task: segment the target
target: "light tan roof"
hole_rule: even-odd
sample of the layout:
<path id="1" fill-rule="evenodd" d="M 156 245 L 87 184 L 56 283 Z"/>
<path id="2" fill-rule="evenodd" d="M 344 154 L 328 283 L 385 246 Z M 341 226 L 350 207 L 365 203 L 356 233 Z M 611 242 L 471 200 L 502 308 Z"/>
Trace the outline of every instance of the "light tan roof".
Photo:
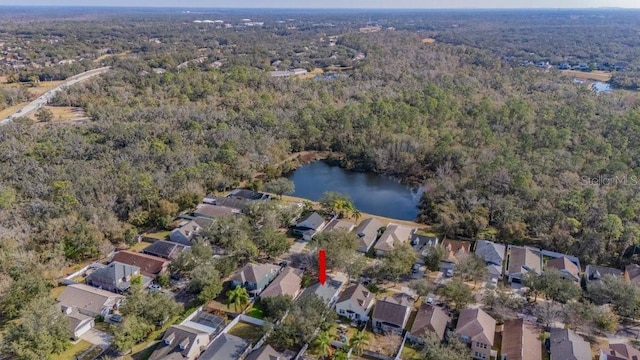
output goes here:
<path id="1" fill-rule="evenodd" d="M 556 269 L 562 271 L 564 270 L 579 280 L 580 276 L 580 271 L 575 263 L 571 261 L 565 256 L 561 256 L 561 257 L 549 260 L 545 263 L 547 267 Z"/>
<path id="2" fill-rule="evenodd" d="M 492 345 L 493 345 L 494 341 L 496 321 L 492 317 L 482 310 L 478 308 L 473 309 L 471 308 L 466 308 L 461 311 L 455 332 L 456 335 L 469 337 L 470 340 Z"/>
<path id="3" fill-rule="evenodd" d="M 345 301 L 350 300 L 364 311 L 368 309 L 375 297 L 376 296 L 361 284 L 354 284 L 347 288 L 340 296 L 337 301 L 337 303 L 341 303 Z"/>
<path id="4" fill-rule="evenodd" d="M 415 230 L 415 228 L 400 225 L 396 224 L 390 223 L 374 247 L 374 249 L 384 251 L 389 251 L 393 250 L 396 245 L 402 243 L 408 242 L 411 236 Z"/>
<path id="5" fill-rule="evenodd" d="M 423 337 L 428 331 L 432 331 L 437 334 L 439 339 L 443 339 L 447 324 L 452 320 L 440 307 L 424 304 L 419 308 L 410 332 L 414 337 Z"/>
<path id="6" fill-rule="evenodd" d="M 287 295 L 294 299 L 301 288 L 301 271 L 290 267 L 287 267 L 270 283 L 260 295 L 260 297 L 272 297 L 282 295 Z"/>
<path id="7" fill-rule="evenodd" d="M 541 260 L 539 252 L 527 247 L 518 247 L 514 246 L 510 248 L 510 252 L 508 268 L 508 272 L 511 274 L 519 273 L 523 272 L 523 268 L 526 268 L 537 273 L 541 273 Z"/>
<path id="8" fill-rule="evenodd" d="M 57 300 L 62 306 L 71 307 L 79 309 L 84 309 L 96 313 L 100 313 L 106 307 L 113 307 L 119 300 L 125 298 L 123 296 L 96 288 L 83 284 L 74 284 L 66 287 L 62 293 L 58 296 Z"/>
<path id="9" fill-rule="evenodd" d="M 342 231 L 350 232 L 355 226 L 356 225 L 352 222 L 344 219 L 335 219 L 331 221 L 330 221 L 325 228 L 324 231 L 339 230 L 344 230 Z"/>
<path id="10" fill-rule="evenodd" d="M 270 273 L 277 272 L 280 270 L 279 266 L 271 264 L 261 264 L 249 263 L 240 270 L 235 273 L 231 278 L 231 280 L 241 283 L 247 282 L 258 283 L 263 279 L 269 275 Z"/>
<path id="11" fill-rule="evenodd" d="M 506 320 L 504 324 L 501 354 L 506 356 L 508 360 L 541 360 L 541 341 L 538 339 L 540 332 L 533 324 L 523 319 Z"/>
<path id="12" fill-rule="evenodd" d="M 628 344 L 620 343 L 615 344 L 610 344 L 601 351 L 607 354 L 607 360 L 640 360 L 640 351 Z"/>

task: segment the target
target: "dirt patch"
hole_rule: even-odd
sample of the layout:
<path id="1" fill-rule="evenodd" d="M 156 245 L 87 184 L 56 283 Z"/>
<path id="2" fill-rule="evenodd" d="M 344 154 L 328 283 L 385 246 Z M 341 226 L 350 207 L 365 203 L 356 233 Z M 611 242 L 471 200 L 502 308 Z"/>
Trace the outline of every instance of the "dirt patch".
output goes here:
<path id="1" fill-rule="evenodd" d="M 76 107 L 59 107 L 45 106 L 45 108 L 51 110 L 53 114 L 53 120 L 47 123 L 39 122 L 36 124 L 39 126 L 44 126 L 48 124 L 63 124 L 67 123 L 80 122 L 88 120 L 86 114 L 82 108 Z M 28 116 L 30 118 L 37 122 L 36 115 L 36 111 L 32 111 Z"/>
<path id="2" fill-rule="evenodd" d="M 324 71 L 323 69 L 319 68 L 314 68 L 312 71 L 304 75 L 298 77 L 301 79 L 311 79 L 315 77 L 315 76 L 323 73 Z"/>
<path id="3" fill-rule="evenodd" d="M 431 44 L 436 42 L 436 40 L 432 38 L 424 38 L 423 40 L 422 38 L 422 43 L 425 44 Z"/>
<path id="4" fill-rule="evenodd" d="M 573 70 L 561 70 L 561 73 L 564 75 L 579 79 L 596 81 L 607 82 L 611 79 L 612 73 L 608 72 L 600 71 L 585 72 Z"/>
<path id="5" fill-rule="evenodd" d="M 131 51 L 126 51 L 121 53 L 115 54 L 108 54 L 102 55 L 97 58 L 94 60 L 92 61 L 95 63 L 99 62 L 110 57 L 122 57 L 127 55 L 131 53 Z"/>

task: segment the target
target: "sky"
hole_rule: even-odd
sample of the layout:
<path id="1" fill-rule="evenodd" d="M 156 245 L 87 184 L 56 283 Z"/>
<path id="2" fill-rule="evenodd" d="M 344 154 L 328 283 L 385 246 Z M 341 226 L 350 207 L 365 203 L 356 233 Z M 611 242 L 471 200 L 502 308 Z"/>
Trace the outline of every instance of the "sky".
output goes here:
<path id="1" fill-rule="evenodd" d="M 199 7 L 222 8 L 427 8 L 562 8 L 582 8 L 607 7 L 640 8 L 640 0 L 538 0 L 534 1 L 528 0 L 391 0 L 99 0 L 0 0 L 0 5 L 55 6 L 127 6 L 170 7 Z"/>

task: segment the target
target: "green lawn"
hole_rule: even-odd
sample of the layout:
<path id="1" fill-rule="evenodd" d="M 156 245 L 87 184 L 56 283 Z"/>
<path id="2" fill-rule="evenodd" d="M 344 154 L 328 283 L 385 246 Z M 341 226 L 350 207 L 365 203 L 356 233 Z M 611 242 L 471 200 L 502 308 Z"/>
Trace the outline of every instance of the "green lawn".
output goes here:
<path id="1" fill-rule="evenodd" d="M 228 334 L 237 336 L 244 339 L 251 341 L 251 343 L 255 343 L 264 335 L 264 331 L 261 327 L 240 321 L 234 327 L 229 330 Z"/>
<path id="2" fill-rule="evenodd" d="M 254 303 L 254 304 L 252 308 L 247 312 L 247 315 L 258 319 L 264 319 L 265 315 L 264 314 L 264 309 L 262 304 L 260 300 L 259 300 Z"/>
<path id="3" fill-rule="evenodd" d="M 142 236 L 145 237 L 152 238 L 154 239 L 163 240 L 167 239 L 170 233 L 170 231 L 157 231 L 159 232 L 150 233 L 146 233 Z"/>
<path id="4" fill-rule="evenodd" d="M 150 245 L 150 243 L 142 241 L 129 248 L 130 251 L 136 252 L 140 252 Z"/>
<path id="5" fill-rule="evenodd" d="M 421 359 L 419 351 L 410 346 L 410 344 L 405 343 L 405 345 L 403 348 L 401 358 L 404 360 L 419 360 Z"/>
<path id="6" fill-rule="evenodd" d="M 52 355 L 52 360 L 75 360 L 75 357 L 90 348 L 93 344 L 83 340 L 79 340 L 76 344 L 72 344 L 72 346 L 62 353 L 56 355 Z"/>

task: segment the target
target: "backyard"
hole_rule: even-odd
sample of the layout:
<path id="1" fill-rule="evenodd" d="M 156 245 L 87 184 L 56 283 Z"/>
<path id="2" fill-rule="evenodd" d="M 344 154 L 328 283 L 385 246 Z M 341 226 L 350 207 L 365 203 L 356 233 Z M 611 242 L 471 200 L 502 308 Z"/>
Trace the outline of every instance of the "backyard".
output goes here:
<path id="1" fill-rule="evenodd" d="M 71 345 L 68 349 L 61 353 L 57 355 L 53 355 L 52 358 L 54 360 L 76 360 L 76 356 L 77 356 L 89 349 L 93 345 L 85 340 L 81 340 L 76 343 Z"/>
<path id="2" fill-rule="evenodd" d="M 263 336 L 265 332 L 263 328 L 255 325 L 240 321 L 234 326 L 229 330 L 228 334 L 237 336 L 244 339 L 249 340 L 253 345 Z"/>

